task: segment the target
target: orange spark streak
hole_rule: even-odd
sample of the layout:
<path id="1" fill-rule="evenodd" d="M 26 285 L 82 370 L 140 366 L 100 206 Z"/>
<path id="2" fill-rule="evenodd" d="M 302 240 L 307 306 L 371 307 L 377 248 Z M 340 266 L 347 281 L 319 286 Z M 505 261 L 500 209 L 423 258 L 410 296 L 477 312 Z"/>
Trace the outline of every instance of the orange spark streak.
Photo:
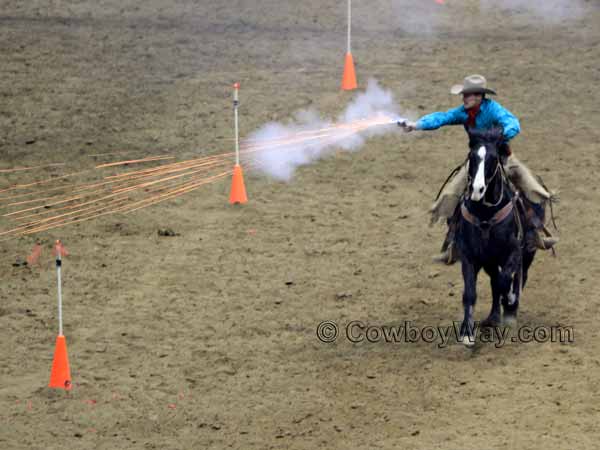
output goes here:
<path id="1" fill-rule="evenodd" d="M 52 224 L 45 223 L 50 220 L 55 218 L 50 218 L 43 221 L 35 221 L 0 233 L 0 236 L 11 234 L 24 234 L 40 226 L 40 224 L 44 223 L 46 224 L 41 226 L 45 227 L 49 225 L 50 229 Z M 97 210 L 105 209 L 109 207 L 107 205 L 121 201 L 127 201 L 127 198 L 120 198 L 107 203 L 108 204 Z M 62 220 L 54 223 L 60 223 L 64 222 L 69 219 L 64 219 Z M 94 210 L 87 212 L 90 213 L 96 211 Z M 89 207 L 85 209 L 90 209 Z"/>
<path id="2" fill-rule="evenodd" d="M 21 220 L 27 217 L 45 215 L 43 214 L 55 213 L 60 210 L 71 209 L 77 208 L 76 210 L 68 213 L 57 215 L 44 219 L 29 222 L 16 229 L 10 230 L 10 232 L 19 231 L 24 228 L 34 226 L 38 226 L 47 222 L 52 222 L 56 223 L 56 219 L 73 215 L 79 215 L 84 212 L 91 210 L 91 212 L 95 211 L 95 205 L 105 200 L 126 192 L 131 192 L 138 189 L 147 187 L 157 183 L 162 183 L 171 180 L 201 172 L 202 169 L 150 182 L 143 183 L 130 187 L 100 198 L 91 200 L 87 202 L 79 203 L 50 211 L 46 211 L 41 213 L 18 217 L 17 220 Z M 161 191 L 169 188 L 171 186 L 159 186 L 156 190 Z M 196 174 L 191 180 L 196 180 L 199 178 Z M 81 207 L 87 205 L 93 205 L 86 208 Z M 110 202 L 119 201 L 123 199 L 117 199 Z M 211 177 L 207 180 L 212 180 L 215 178 Z M 74 199 L 67 199 L 64 201 L 70 201 Z M 200 184 L 205 184 L 205 181 L 202 181 Z M 69 219 L 65 219 L 59 222 L 63 222 Z M 232 173 L 230 171 L 223 173 Z M 128 197 L 123 200 L 130 199 Z M 188 185 L 190 180 L 187 181 Z"/>
<path id="3" fill-rule="evenodd" d="M 64 220 L 50 224 L 38 227 L 25 230 L 17 235 L 25 235 L 32 234 L 51 229 L 84 221 L 89 220 L 105 215 L 113 213 L 113 210 L 105 211 L 113 206 L 109 204 L 127 201 L 127 199 L 121 199 L 119 200 L 115 200 L 111 202 L 105 206 L 97 209 L 93 211 L 88 212 L 88 214 L 93 213 L 93 215 L 86 217 L 80 218 L 76 218 L 72 220 Z M 104 213 L 97 214 L 98 212 L 104 210 Z"/>
<path id="4" fill-rule="evenodd" d="M 73 193 L 88 190 L 100 186 L 117 183 L 124 180 L 111 180 L 99 183 L 95 183 L 80 185 L 60 187 L 61 190 L 71 187 L 70 191 Z M 168 172 L 161 171 L 157 173 L 152 173 L 135 177 L 130 177 L 123 183 L 113 187 L 113 192 L 123 187 L 128 187 L 133 180 L 145 178 L 150 178 L 166 174 Z M 53 196 L 40 199 L 27 200 L 27 201 L 11 203 L 6 206 L 16 206 L 22 204 L 31 203 L 54 198 L 59 198 L 64 194 L 58 194 Z M 202 166 L 208 166 L 201 170 L 209 169 L 211 165 L 216 167 L 225 163 L 217 161 L 214 162 L 202 164 Z M 21 212 L 25 212 L 32 209 L 40 209 L 54 204 L 48 204 L 41 205 L 25 210 L 18 211 L 10 214 L 15 214 Z M 197 166 L 186 165 L 174 170 L 170 171 L 170 173 L 178 171 L 188 170 Z M 86 194 L 83 196 L 89 196 L 95 193 L 105 191 L 106 187 Z M 25 194 L 27 195 L 31 195 L 35 193 Z M 3 199 L 8 199 L 11 197 L 7 197 Z"/>
<path id="5" fill-rule="evenodd" d="M 62 179 L 70 177 L 88 172 L 90 172 L 90 169 L 81 171 L 68 174 L 52 178 L 39 181 L 26 184 L 19 184 L 11 186 L 0 191 L 0 193 L 18 189 L 22 189 L 37 185 L 47 184 Z"/>
<path id="6" fill-rule="evenodd" d="M 53 214 L 57 212 L 57 211 L 61 211 L 71 209 L 78 208 L 83 204 L 78 203 L 73 205 L 64 206 L 61 208 L 54 208 L 50 211 L 44 211 L 37 213 L 24 215 L 17 217 L 11 218 L 14 220 L 21 220 L 32 217 L 39 217 L 43 216 L 47 214 Z M 146 193 L 163 189 L 166 187 L 160 186 L 155 186 L 151 188 L 143 188 L 143 192 Z M 94 202 L 99 204 L 102 200 L 100 199 L 95 199 Z M 170 183 L 167 185 L 174 185 L 177 183 Z M 177 182 L 181 183 L 181 180 L 177 180 Z M 18 212 L 24 212 L 23 210 Z M 83 196 L 88 197 L 89 195 Z"/>
<path id="7" fill-rule="evenodd" d="M 3 214 L 2 217 L 8 217 L 16 215 L 22 213 L 27 212 L 38 209 L 45 208 L 46 208 L 71 201 L 82 198 L 86 197 L 81 195 L 79 196 L 71 197 L 63 200 L 52 203 L 48 203 L 40 206 L 31 207 L 31 208 L 24 209 L 10 213 Z"/>
<path id="8" fill-rule="evenodd" d="M 163 155 L 161 156 L 150 157 L 146 158 L 133 160 L 115 162 L 98 165 L 94 168 L 97 169 L 125 165 L 141 163 L 157 161 L 168 159 L 173 159 L 176 157 L 167 155 Z"/>
<path id="9" fill-rule="evenodd" d="M 231 174 L 233 170 L 230 170 L 201 181 L 192 183 L 187 183 L 184 187 L 147 199 L 106 211 L 107 207 L 103 207 L 89 212 L 87 214 L 93 213 L 93 215 L 81 218 L 76 218 L 72 220 L 68 219 L 64 219 L 59 221 L 22 231 L 19 235 L 27 235 L 59 227 L 93 219 L 104 215 L 122 212 L 129 212 L 146 207 L 177 196 L 182 195 L 210 182 Z M 24 226 L 14 230 L 10 230 L 11 232 L 23 230 Z M 130 208 L 138 204 L 138 207 L 132 209 Z M 94 213 L 105 210 L 98 215 Z M 142 204 L 140 202 L 151 202 L 152 203 Z M 128 199 L 120 199 L 125 202 Z M 0 236 L 8 233 L 3 232 Z"/>
<path id="10" fill-rule="evenodd" d="M 172 168 L 177 169 L 181 169 L 181 167 L 189 166 L 198 164 L 198 166 L 218 162 L 219 159 L 224 159 L 224 156 L 228 156 L 234 153 L 228 153 L 230 154 L 216 155 L 175 163 L 167 164 L 162 166 L 130 172 L 105 177 L 105 179 L 123 178 L 128 177 L 139 174 L 148 174 L 154 172 L 161 172 Z"/>
<path id="11" fill-rule="evenodd" d="M 67 164 L 65 163 L 52 163 L 52 164 L 36 166 L 28 167 L 21 167 L 9 169 L 0 169 L 0 173 L 9 173 L 39 169 L 43 168 L 60 166 L 64 166 Z"/>
<path id="12" fill-rule="evenodd" d="M 132 209 L 129 208 L 137 203 L 129 205 L 125 208 L 124 207 L 124 212 L 132 212 L 145 207 L 150 206 L 163 201 L 189 192 L 203 185 L 224 177 L 228 175 L 232 174 L 232 170 L 229 170 L 213 176 L 209 178 L 179 189 L 160 195 L 157 200 L 156 197 L 150 199 L 146 199 L 136 203 L 150 202 L 142 205 Z"/>
<path id="13" fill-rule="evenodd" d="M 132 212 L 185 194 L 231 174 L 233 170 L 228 170 L 209 176 L 206 171 L 223 167 L 235 153 L 229 152 L 184 161 L 160 165 L 156 167 L 107 176 L 100 182 L 73 184 L 41 191 L 45 192 L 68 191 L 47 197 L 11 203 L 7 206 L 15 206 L 44 201 L 46 205 L 40 205 L 5 214 L 15 220 L 35 219 L 7 231 L 0 232 L 0 236 L 31 234 L 88 220 L 108 214 Z M 263 164 L 253 159 L 253 154 L 264 150 L 283 151 L 294 151 L 293 145 L 312 145 L 317 144 L 332 145 L 374 126 L 395 123 L 390 117 L 376 117 L 371 119 L 358 120 L 348 123 L 335 124 L 316 130 L 304 130 L 291 135 L 268 140 L 257 139 L 244 141 L 241 153 L 247 157 L 247 167 L 256 167 Z M 132 164 L 173 159 L 169 154 L 97 165 L 96 170 Z M 1 192 L 35 187 L 88 172 L 87 170 L 35 182 L 11 186 Z M 32 192 L 0 198 L 1 201 L 41 194 L 39 189 Z M 25 213 L 62 204 L 66 204 L 59 208 L 25 215 Z"/>

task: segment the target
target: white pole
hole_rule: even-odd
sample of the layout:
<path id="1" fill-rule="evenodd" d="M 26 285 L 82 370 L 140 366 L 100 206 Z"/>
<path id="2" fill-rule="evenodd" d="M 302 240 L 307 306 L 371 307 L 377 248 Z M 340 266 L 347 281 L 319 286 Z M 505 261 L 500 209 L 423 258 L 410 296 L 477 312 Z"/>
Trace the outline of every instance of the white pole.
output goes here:
<path id="1" fill-rule="evenodd" d="M 351 54 L 351 0 L 348 0 L 348 17 L 347 38 L 347 52 Z"/>
<path id="2" fill-rule="evenodd" d="M 58 291 L 58 309 L 59 331 L 59 336 L 63 336 L 63 331 L 62 308 L 62 297 L 61 274 L 61 265 L 62 267 L 61 250 L 59 244 L 57 244 L 56 251 L 56 265 L 57 269 Z"/>
<path id="3" fill-rule="evenodd" d="M 236 161 L 236 165 L 239 165 L 240 161 L 239 156 L 239 140 L 238 117 L 238 113 L 239 99 L 238 95 L 239 87 L 239 82 L 234 85 L 234 111 L 235 133 L 235 145 Z"/>

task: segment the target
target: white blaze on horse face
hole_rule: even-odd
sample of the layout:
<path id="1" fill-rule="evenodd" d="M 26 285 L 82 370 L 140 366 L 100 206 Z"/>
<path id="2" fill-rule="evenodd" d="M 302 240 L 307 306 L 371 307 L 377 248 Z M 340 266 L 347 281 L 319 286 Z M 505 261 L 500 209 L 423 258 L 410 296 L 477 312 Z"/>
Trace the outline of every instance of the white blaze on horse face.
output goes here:
<path id="1" fill-rule="evenodd" d="M 478 151 L 477 154 L 480 160 L 476 175 L 473 182 L 472 189 L 471 199 L 474 201 L 480 201 L 485 194 L 486 189 L 485 178 L 485 164 L 486 150 L 485 146 L 481 146 Z"/>

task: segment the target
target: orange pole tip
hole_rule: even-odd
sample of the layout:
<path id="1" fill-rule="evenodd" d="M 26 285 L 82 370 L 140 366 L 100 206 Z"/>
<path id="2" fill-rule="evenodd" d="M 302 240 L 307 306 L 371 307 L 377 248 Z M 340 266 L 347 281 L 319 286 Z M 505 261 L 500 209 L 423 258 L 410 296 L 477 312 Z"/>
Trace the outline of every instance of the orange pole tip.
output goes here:
<path id="1" fill-rule="evenodd" d="M 59 335 L 56 340 L 55 351 L 50 377 L 49 387 L 69 390 L 72 388 L 71 377 L 67 351 L 67 348 L 65 336 Z"/>
<path id="2" fill-rule="evenodd" d="M 239 89 L 240 87 L 240 86 L 239 82 L 236 82 L 233 86 L 234 89 Z"/>
<path id="3" fill-rule="evenodd" d="M 53 252 L 54 256 L 58 256 L 60 254 L 61 258 L 69 255 L 69 253 L 60 240 L 56 240 L 55 246 Z"/>

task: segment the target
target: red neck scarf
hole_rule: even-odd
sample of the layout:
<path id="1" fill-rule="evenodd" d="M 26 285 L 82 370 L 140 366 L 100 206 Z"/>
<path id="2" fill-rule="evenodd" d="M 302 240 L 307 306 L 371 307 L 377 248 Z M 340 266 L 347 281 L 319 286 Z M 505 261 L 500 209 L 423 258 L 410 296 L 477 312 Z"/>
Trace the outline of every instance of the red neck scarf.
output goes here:
<path id="1" fill-rule="evenodd" d="M 481 104 L 478 105 L 466 110 L 467 114 L 468 114 L 467 125 L 469 127 L 475 127 L 475 123 L 477 114 L 479 113 Z"/>

